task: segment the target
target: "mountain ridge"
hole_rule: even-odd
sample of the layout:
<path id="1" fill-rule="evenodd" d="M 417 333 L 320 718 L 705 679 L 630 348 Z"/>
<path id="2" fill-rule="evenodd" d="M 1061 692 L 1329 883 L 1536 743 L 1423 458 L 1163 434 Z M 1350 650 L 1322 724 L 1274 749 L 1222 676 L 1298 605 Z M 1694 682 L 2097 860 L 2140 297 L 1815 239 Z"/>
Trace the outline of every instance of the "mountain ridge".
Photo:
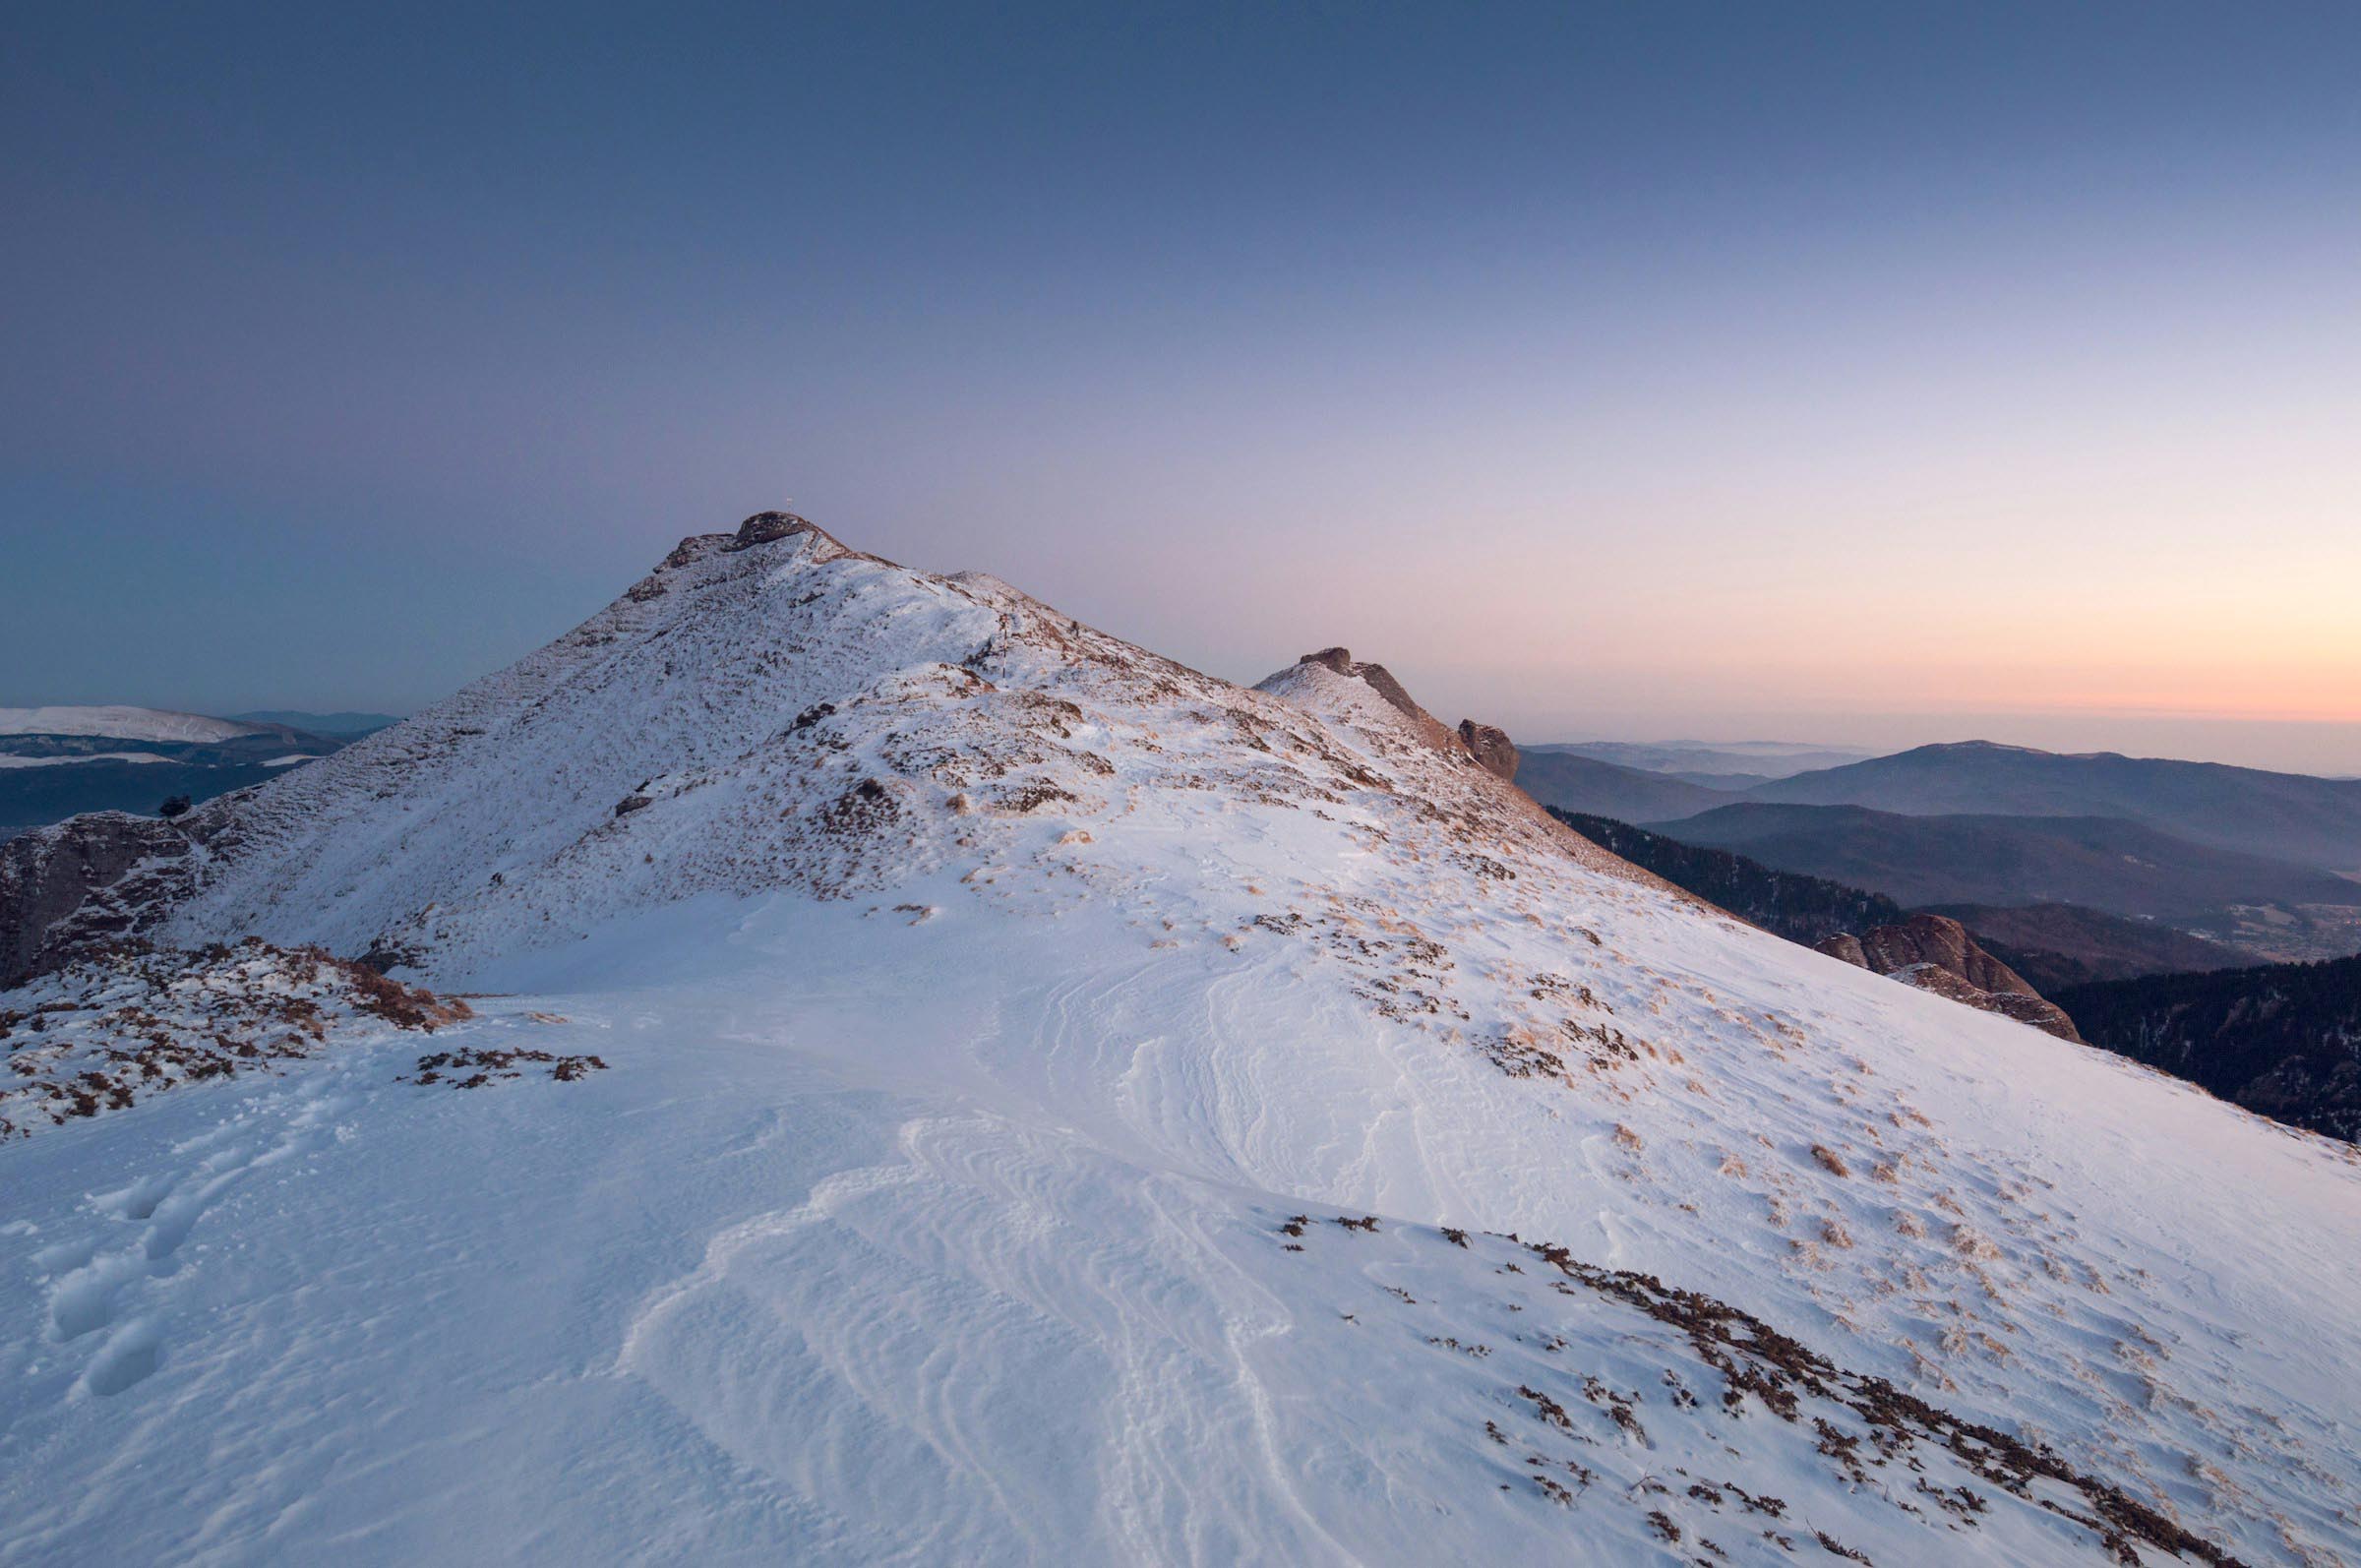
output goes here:
<path id="1" fill-rule="evenodd" d="M 2209 846 L 2316 866 L 2341 874 L 2361 871 L 2361 783 L 2207 762 L 2132 757 L 2116 753 L 2061 754 L 1979 741 L 1936 744 L 1765 784 L 1748 792 L 1750 800 L 1768 804 L 1851 805 L 1910 814 L 2115 815 Z"/>
<path id="2" fill-rule="evenodd" d="M 1718 788 L 1576 754 L 1522 749 L 1517 783 L 1544 806 L 1626 821 L 1691 815 L 1747 798 L 1742 792 Z"/>
<path id="3" fill-rule="evenodd" d="M 1074 802 L 1102 775 L 1072 741 L 1072 703 L 1026 691 L 1002 694 L 983 672 L 1014 650 L 1159 699 L 1191 699 L 1270 755 L 1264 736 L 1286 710 L 1254 707 L 1254 694 L 1090 630 L 984 573 L 930 576 L 848 547 L 804 517 L 771 512 L 751 516 L 736 532 L 688 536 L 614 604 L 519 663 L 267 789 L 203 804 L 163 834 L 149 826 L 112 828 L 135 852 L 129 904 L 105 901 L 99 932 L 186 942 L 251 934 L 373 954 L 390 965 L 426 955 L 461 913 L 534 929 L 557 918 L 554 907 L 518 911 L 520 856 L 557 855 L 574 908 L 600 908 L 684 874 L 676 862 L 649 874 L 675 805 L 709 789 L 742 797 L 778 755 L 824 771 L 845 769 L 838 714 L 863 704 L 909 711 L 916 726 L 942 726 L 926 744 L 903 732 L 868 777 L 846 772 L 826 808 L 783 829 L 752 803 L 734 801 L 728 832 L 768 848 L 766 868 L 745 853 L 709 855 L 714 825 L 698 820 L 683 853 L 691 885 L 759 886 L 770 878 L 832 895 L 878 875 L 878 841 L 939 857 L 949 841 L 938 826 L 912 831 L 910 765 L 934 757 L 933 774 L 959 779 L 950 810 L 971 834 L 1043 806 Z M 514 763 L 525 730 L 585 722 L 604 683 L 636 707 L 630 723 L 595 720 L 636 746 L 602 740 L 595 784 L 576 761 L 552 767 L 567 807 L 518 842 L 482 810 L 484 795 L 531 787 Z M 360 841 L 386 793 L 469 754 L 485 756 L 504 779 L 419 805 L 456 835 L 431 872 L 416 848 L 418 822 L 396 823 L 407 859 L 397 894 L 376 873 L 392 861 L 394 841 Z M 1370 694 L 1419 739 L 1422 754 L 1482 772 L 1473 743 L 1423 710 L 1387 672 L 1332 647 L 1299 662 Z M 736 566 L 750 551 L 789 545 L 802 571 L 848 578 L 769 606 L 766 578 Z M 1592 863 L 1654 881 L 1552 821 L 1513 789 L 1490 806 L 1513 810 Z M 46 839 L 22 839 L 0 861 L 0 890 L 52 876 Z M 238 866 L 274 857 L 298 871 L 237 890 Z M 696 645 L 653 672 L 611 649 Z M 766 684 L 797 692 L 784 722 L 754 694 Z M 978 738 L 994 752 L 979 768 L 958 759 L 962 740 Z M 961 721 L 970 698 L 999 715 L 988 732 Z M 863 678 L 852 673 L 864 658 L 900 661 L 889 676 Z M 672 675 L 692 666 L 716 671 L 690 693 Z M 737 650 L 768 640 L 750 674 Z M 1059 779 L 1016 776 L 1047 764 Z M 723 724 L 725 695 L 743 710 Z M 792 682 L 774 660 L 799 660 Z M 487 949 L 516 932 L 485 935 Z"/>
<path id="4" fill-rule="evenodd" d="M 1672 1542 L 1764 1562 L 1819 1547 L 1898 1563 L 1968 1550 L 2032 1563 L 2151 1555 L 2294 1563 L 2343 1551 L 2361 1490 L 2347 1382 L 2361 1170 L 2333 1143 L 2277 1129 L 2158 1074 L 1801 950 L 1711 909 L 1589 843 L 1362 676 L 1305 660 L 1244 690 L 1162 660 L 981 575 L 907 572 L 804 528 L 752 540 L 705 534 L 552 646 L 332 758 L 168 824 L 77 819 L 0 866 L 0 886 L 120 850 L 131 866 L 80 891 L 115 928 L 6 1005 L 102 1030 L 139 975 L 125 938 L 192 955 L 202 998 L 244 935 L 324 944 L 470 995 L 433 1037 L 324 1014 L 317 1048 L 158 1092 L 0 1145 L 18 1214 L 0 1255 L 30 1285 L 0 1330 L 11 1536 L 27 1556 L 125 1561 L 335 1551 L 374 1560 L 589 1555 L 623 1538 L 700 1558 L 1401 1561 L 1662 1558 Z"/>
<path id="5" fill-rule="evenodd" d="M 2201 922 L 2239 902 L 2276 903 L 2284 907 L 2349 902 L 2352 884 L 2323 870 L 2183 841 L 2125 818 L 1890 813 L 1859 806 L 1813 806 L 1746 801 L 1675 820 L 1646 824 L 1653 830 L 1690 842 L 1740 851 L 1777 868 L 1834 878 L 1888 894 L 1904 905 L 2075 903 L 2125 916 Z"/>

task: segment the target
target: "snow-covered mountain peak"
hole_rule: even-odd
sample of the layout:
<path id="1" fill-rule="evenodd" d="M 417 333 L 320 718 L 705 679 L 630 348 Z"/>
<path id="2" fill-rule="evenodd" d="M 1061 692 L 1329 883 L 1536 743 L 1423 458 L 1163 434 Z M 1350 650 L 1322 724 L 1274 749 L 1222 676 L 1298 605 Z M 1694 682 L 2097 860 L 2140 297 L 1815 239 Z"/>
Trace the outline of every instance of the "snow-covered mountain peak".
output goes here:
<path id="1" fill-rule="evenodd" d="M 84 934 L 132 932 L 182 950 L 250 936 L 376 959 L 473 997 L 425 1055 L 381 1031 L 160 1096 L 0 1148 L 38 1234 L 23 1250 L 48 1314 L 2 1341 L 11 1516 L 32 1553 L 131 1561 L 198 1554 L 157 1499 L 186 1501 L 210 1551 L 362 1540 L 384 1555 L 598 1556 L 620 1530 L 663 1556 L 931 1560 L 1730 1560 L 2337 1561 L 2356 1541 L 2361 1174 L 2347 1150 L 2269 1125 L 2150 1072 L 1781 942 L 1644 876 L 1548 818 L 1377 667 L 1326 649 L 1246 690 L 1155 656 L 983 574 L 936 575 L 865 556 L 786 513 L 685 542 L 605 611 L 514 667 L 281 781 L 118 836 L 86 819 L 0 864 L 0 889 L 94 884 Z M 151 1270 L 141 1206 L 268 1162 L 320 1175 L 332 1202 L 255 1180 L 212 1226 L 235 1254 Z M 214 1471 L 181 1434 L 202 1420 L 216 1452 L 382 1452 L 293 1515 L 269 1484 L 195 1506 Z M 97 1058 L 124 971 L 27 994 L 18 1024 L 75 1009 L 73 1062 Z M 140 1480 L 137 1505 L 78 1513 L 90 1455 Z M 170 968 L 185 1012 L 212 984 L 202 965 Z M 525 1426 L 497 1466 L 467 1437 Z"/>
<path id="2" fill-rule="evenodd" d="M 103 923 L 184 943 L 247 935 L 316 942 L 443 975 L 582 935 L 620 913 L 708 893 L 852 895 L 1043 839 L 1105 831 L 1156 802 L 1188 801 L 1199 814 L 1335 807 L 1380 816 L 1452 814 L 1468 846 L 1512 834 L 1549 854 L 1640 878 L 1484 773 L 1460 738 L 1419 707 L 1385 670 L 1329 649 L 1246 692 L 1096 631 L 986 573 L 936 576 L 852 550 L 801 516 L 766 512 L 730 534 L 693 535 L 606 610 L 515 666 L 280 783 L 206 805 L 179 825 L 194 854 L 168 854 L 166 892 Z"/>
<path id="3" fill-rule="evenodd" d="M 1355 661 L 1348 649 L 1336 645 L 1304 655 L 1298 663 L 1266 680 L 1259 689 L 1282 694 L 1293 694 L 1316 706 L 1336 700 L 1338 693 L 1355 692 L 1354 706 L 1366 706 L 1359 691 L 1369 693 L 1398 716 L 1398 723 L 1421 742 L 1439 752 L 1466 754 L 1456 734 L 1419 704 L 1402 684 L 1382 664 Z"/>

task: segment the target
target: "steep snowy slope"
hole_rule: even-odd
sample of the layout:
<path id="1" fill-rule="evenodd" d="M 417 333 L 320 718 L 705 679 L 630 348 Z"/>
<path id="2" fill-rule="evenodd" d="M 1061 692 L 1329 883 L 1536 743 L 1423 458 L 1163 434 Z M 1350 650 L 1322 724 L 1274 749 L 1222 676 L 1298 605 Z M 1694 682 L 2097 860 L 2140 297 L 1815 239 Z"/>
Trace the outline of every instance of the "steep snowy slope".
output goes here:
<path id="1" fill-rule="evenodd" d="M 908 573 L 779 518 L 689 542 L 614 607 L 532 659 L 333 757 L 103 857 L 52 833 L 44 888 L 107 882 L 81 920 L 186 947 L 252 935 L 394 959 L 475 1008 L 423 1041 L 381 1030 L 0 1144 L 11 1206 L 0 1228 L 0 1561 L 123 1560 L 1844 1561 L 2340 1561 L 2356 1554 L 2361 1165 L 2156 1075 L 1792 947 L 1672 892 L 1565 831 L 1346 656 L 1304 661 L 1248 693 L 1142 653 L 988 579 Z"/>

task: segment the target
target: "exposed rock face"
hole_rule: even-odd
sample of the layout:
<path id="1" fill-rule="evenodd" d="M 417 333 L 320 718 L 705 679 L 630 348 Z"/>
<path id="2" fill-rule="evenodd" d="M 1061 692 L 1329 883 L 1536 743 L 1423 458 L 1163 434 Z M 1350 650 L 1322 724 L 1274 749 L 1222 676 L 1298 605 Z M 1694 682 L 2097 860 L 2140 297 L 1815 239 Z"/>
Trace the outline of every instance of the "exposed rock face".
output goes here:
<path id="1" fill-rule="evenodd" d="M 1857 967 L 1871 968 L 1859 937 L 1849 933 L 1838 933 L 1814 944 L 1816 950 Z"/>
<path id="2" fill-rule="evenodd" d="M 1303 655 L 1298 663 L 1317 665 L 1347 678 L 1360 680 L 1410 720 L 1429 744 L 1442 751 L 1464 755 L 1505 781 L 1513 780 L 1518 764 L 1518 753 L 1504 731 L 1464 719 L 1456 732 L 1440 722 L 1417 702 L 1400 681 L 1379 663 L 1355 661 L 1347 648 L 1333 646 Z"/>
<path id="3" fill-rule="evenodd" d="M 851 550 L 811 520 L 788 512 L 774 511 L 756 513 L 745 519 L 735 532 L 686 536 L 660 564 L 655 573 L 625 595 L 642 602 L 665 591 L 664 573 L 677 571 L 716 553 L 734 553 L 808 534 L 821 542 L 821 558 L 856 556 L 869 560 L 879 559 Z"/>
<path id="4" fill-rule="evenodd" d="M 1473 719 L 1463 719 L 1458 727 L 1461 741 L 1482 766 L 1503 780 L 1513 782 L 1519 766 L 1519 754 L 1507 734 L 1496 727 L 1477 724 Z"/>
<path id="5" fill-rule="evenodd" d="M 1452 734 L 1416 702 L 1404 686 L 1381 665 L 1371 662 L 1355 662 L 1346 648 L 1333 646 L 1304 656 L 1298 662 L 1318 664 L 1341 675 L 1362 680 L 1396 709 L 1409 717 L 1423 730 L 1429 730 L 1446 738 Z"/>
<path id="6" fill-rule="evenodd" d="M 189 837 L 174 823 L 117 813 L 92 813 L 12 840 L 0 848 L 0 987 L 12 986 L 77 948 L 134 933 L 138 922 L 115 892 L 127 874 L 142 868 L 150 884 L 171 878 L 186 863 L 192 848 Z"/>
<path id="7" fill-rule="evenodd" d="M 804 532 L 817 531 L 816 525 L 805 518 L 791 513 L 772 511 L 754 514 L 743 521 L 735 535 L 735 548 L 747 548 Z"/>
<path id="8" fill-rule="evenodd" d="M 1958 921 L 1946 917 L 1918 913 L 1901 924 L 1873 929 L 1858 938 L 1867 966 L 1884 975 L 1917 964 L 1935 964 L 1982 990 L 2037 996 L 2033 989 L 2000 961 L 1985 952 Z"/>
<path id="9" fill-rule="evenodd" d="M 1823 953 L 1978 1008 L 2008 1016 L 2078 1043 L 2082 1039 L 2066 1012 L 2047 1000 L 2005 964 L 1984 950 L 1959 922 L 1939 915 L 1917 914 L 1899 924 L 1874 929 L 1861 935 L 1838 934 L 1816 944 Z"/>

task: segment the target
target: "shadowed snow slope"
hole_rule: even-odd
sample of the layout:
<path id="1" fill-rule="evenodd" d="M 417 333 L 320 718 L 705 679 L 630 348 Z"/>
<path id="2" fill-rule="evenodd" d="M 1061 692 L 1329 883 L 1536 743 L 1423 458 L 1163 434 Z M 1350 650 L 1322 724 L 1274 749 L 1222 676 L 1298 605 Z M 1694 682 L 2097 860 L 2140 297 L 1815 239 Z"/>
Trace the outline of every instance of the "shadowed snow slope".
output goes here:
<path id="1" fill-rule="evenodd" d="M 136 845 L 58 940 L 121 928 L 179 948 L 250 935 L 390 960 L 438 988 L 491 992 L 428 1042 L 388 1030 L 1 1143 L 0 1561 L 1840 1561 L 2336 1562 L 2356 1554 L 2361 1172 L 2348 1149 L 2279 1129 L 2144 1069 L 1794 948 L 1671 891 L 1571 834 L 1336 658 L 1236 689 L 1086 629 L 992 578 L 916 573 L 774 514 L 696 540 L 584 628 L 435 709 Z M 604 1064 L 571 1080 L 532 1062 Z"/>

